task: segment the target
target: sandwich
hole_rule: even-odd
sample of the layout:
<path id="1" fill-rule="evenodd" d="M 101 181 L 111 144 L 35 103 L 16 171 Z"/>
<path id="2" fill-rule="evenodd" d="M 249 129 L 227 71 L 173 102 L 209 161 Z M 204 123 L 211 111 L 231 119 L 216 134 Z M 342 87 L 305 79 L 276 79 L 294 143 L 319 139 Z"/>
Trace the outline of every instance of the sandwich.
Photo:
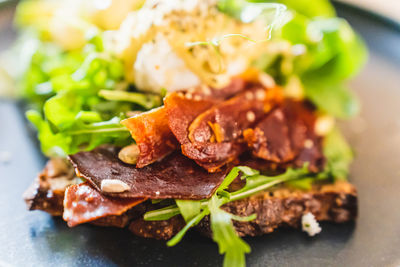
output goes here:
<path id="1" fill-rule="evenodd" d="M 211 238 L 218 244 L 220 253 L 225 255 L 224 266 L 243 266 L 251 247 L 240 237 L 263 235 L 285 227 L 300 228 L 312 237 L 322 231 L 318 221 L 347 222 L 357 218 L 357 190 L 347 179 L 353 154 L 335 121 L 353 117 L 360 110 L 357 98 L 345 85 L 346 81 L 358 72 L 365 60 L 367 52 L 363 42 L 344 19 L 336 17 L 334 8 L 326 0 L 307 1 L 181 0 L 73 1 L 27 1 L 18 4 L 16 15 L 19 37 L 11 52 L 22 64 L 15 76 L 22 96 L 29 107 L 26 116 L 37 131 L 42 151 L 50 160 L 24 195 L 29 210 L 41 210 L 63 218 L 71 228 L 86 223 L 102 226 L 125 228 L 137 236 L 166 240 L 168 246 L 176 246 L 189 230 L 197 231 Z"/>

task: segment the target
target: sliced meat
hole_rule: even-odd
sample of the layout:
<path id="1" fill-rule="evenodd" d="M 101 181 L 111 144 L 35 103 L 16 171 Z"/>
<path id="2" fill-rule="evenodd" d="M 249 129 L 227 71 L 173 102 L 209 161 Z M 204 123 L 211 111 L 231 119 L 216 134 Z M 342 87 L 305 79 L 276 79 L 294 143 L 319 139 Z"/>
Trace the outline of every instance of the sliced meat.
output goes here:
<path id="1" fill-rule="evenodd" d="M 294 153 L 291 147 L 291 143 L 289 137 L 287 121 L 281 108 L 277 108 L 258 123 L 254 129 L 247 129 L 244 133 L 244 137 L 252 151 L 253 155 L 258 158 L 278 163 L 286 162 L 294 158 Z"/>
<path id="2" fill-rule="evenodd" d="M 253 125 L 259 120 L 271 109 L 275 102 L 281 100 L 280 90 L 277 88 L 267 90 L 260 85 L 256 85 L 250 84 L 247 89 L 232 98 L 220 103 L 213 103 L 207 100 L 188 100 L 182 95 L 177 94 L 171 95 L 165 99 L 165 104 L 168 114 L 170 127 L 181 144 L 182 153 L 195 161 L 210 172 L 214 172 L 227 163 L 235 159 L 246 149 L 246 145 L 242 141 L 242 136 L 243 130 Z"/>
<path id="3" fill-rule="evenodd" d="M 188 139 L 193 143 L 204 143 L 206 144 L 216 142 L 228 142 L 237 139 L 241 136 L 243 129 L 245 129 L 252 125 L 264 116 L 265 113 L 269 108 L 265 106 L 271 104 L 266 102 L 267 90 L 260 86 L 256 86 L 239 94 L 234 97 L 219 104 L 199 114 L 192 122 L 189 127 Z"/>
<path id="4" fill-rule="evenodd" d="M 297 101 L 289 101 L 285 101 L 284 110 L 285 115 L 288 121 L 289 133 L 292 148 L 295 152 L 296 156 L 290 164 L 292 166 L 297 167 L 301 167 L 308 162 L 310 171 L 317 172 L 323 169 L 325 159 L 322 150 L 322 137 L 317 136 L 314 130 L 316 118 L 313 107 L 312 107 L 306 103 Z"/>
<path id="5" fill-rule="evenodd" d="M 65 193 L 63 218 L 68 224 L 71 227 L 84 223 L 96 220 L 104 217 L 121 215 L 131 208 L 141 203 L 147 199 L 145 198 L 116 198 L 105 196 L 93 188 L 88 182 L 85 182 L 80 184 L 69 186 Z"/>
<path id="6" fill-rule="evenodd" d="M 225 154 L 232 150 L 232 143 L 224 143 L 226 144 L 216 143 L 210 144 L 206 147 L 202 147 L 198 148 L 192 144 L 188 137 L 189 133 L 189 127 L 192 122 L 198 115 L 212 107 L 217 103 L 215 100 L 197 99 L 198 100 L 191 99 L 187 99 L 184 94 L 172 93 L 165 98 L 164 103 L 167 110 L 170 128 L 180 143 L 181 145 L 182 153 L 192 158 L 197 159 L 202 159 L 204 161 L 197 160 L 195 162 L 209 170 L 218 170 L 220 166 L 226 162 L 218 162 L 215 156 Z M 203 162 L 208 160 L 207 164 Z"/>
<path id="7" fill-rule="evenodd" d="M 165 107 L 160 107 L 124 120 L 121 123 L 129 129 L 133 138 L 137 144 L 140 152 L 136 167 L 141 168 L 161 159 L 178 148 L 178 143 L 174 135 L 169 128 L 169 123 Z M 193 99 L 205 99 L 205 102 L 209 103 L 206 108 L 210 107 L 215 103 L 219 102 L 235 94 L 244 88 L 245 84 L 244 80 L 239 78 L 234 78 L 229 86 L 219 89 L 215 89 L 204 86 L 183 92 L 174 94 L 185 95 L 187 102 L 186 104 L 191 104 Z"/>
<path id="8" fill-rule="evenodd" d="M 79 176 L 88 180 L 100 192 L 102 180 L 116 179 L 121 181 L 130 187 L 130 190 L 120 193 L 113 193 L 101 192 L 104 194 L 118 197 L 139 198 L 162 199 L 172 198 L 177 199 L 202 199 L 210 197 L 223 180 L 228 169 L 227 168 L 217 173 L 210 174 L 193 161 L 182 155 L 177 151 L 160 161 L 140 169 L 135 168 L 135 166 L 125 164 L 117 158 L 119 148 L 109 146 L 107 147 L 100 147 L 88 152 L 80 152 L 69 157 Z"/>
<path id="9" fill-rule="evenodd" d="M 24 194 L 23 197 L 29 210 L 42 210 L 54 216 L 61 216 L 63 212 L 63 207 L 64 193 L 67 187 L 81 182 L 81 180 L 75 176 L 74 171 L 72 167 L 67 160 L 59 158 L 54 158 L 48 161 L 48 162 L 43 170 Z"/>
<path id="10" fill-rule="evenodd" d="M 172 132 L 180 144 L 186 144 L 190 142 L 188 138 L 189 130 L 188 130 L 191 123 L 198 115 L 210 108 L 218 102 L 215 100 L 199 99 L 187 98 L 185 94 L 181 93 L 173 92 L 175 93 L 168 94 L 164 100 L 164 103 L 168 118 L 169 127 Z"/>
<path id="11" fill-rule="evenodd" d="M 196 88 L 187 92 L 175 92 L 168 94 L 164 100 L 164 105 L 167 110 L 169 127 L 176 137 L 180 144 L 184 144 L 189 142 L 188 136 L 189 132 L 189 127 L 193 120 L 200 114 L 213 106 L 234 95 L 237 93 L 246 89 L 246 82 L 240 78 L 233 78 L 231 83 L 229 86 L 219 89 L 214 89 L 207 87 Z"/>
<path id="12" fill-rule="evenodd" d="M 304 148 L 305 141 L 311 137 L 315 136 L 314 129 L 316 118 L 313 108 L 306 103 L 301 101 L 286 100 L 283 107 L 283 111 L 287 120 L 287 124 L 289 128 L 289 134 L 293 149 L 298 153 Z"/>
<path id="13" fill-rule="evenodd" d="M 178 143 L 175 137 L 169 128 L 166 110 L 164 107 L 160 107 L 124 120 L 121 123 L 129 129 L 133 138 L 137 144 L 140 152 L 136 167 L 141 168 L 161 159 L 171 153 L 178 148 Z"/>
<path id="14" fill-rule="evenodd" d="M 246 129 L 244 133 L 244 137 L 248 144 L 254 157 L 279 164 L 279 167 L 286 168 L 290 166 L 295 167 L 301 167 L 307 162 L 311 171 L 316 172 L 322 169 L 324 165 L 324 157 L 322 151 L 322 139 L 314 133 L 314 127 L 316 116 L 313 108 L 302 102 L 286 100 L 281 107 L 278 107 L 257 124 L 254 129 Z"/>

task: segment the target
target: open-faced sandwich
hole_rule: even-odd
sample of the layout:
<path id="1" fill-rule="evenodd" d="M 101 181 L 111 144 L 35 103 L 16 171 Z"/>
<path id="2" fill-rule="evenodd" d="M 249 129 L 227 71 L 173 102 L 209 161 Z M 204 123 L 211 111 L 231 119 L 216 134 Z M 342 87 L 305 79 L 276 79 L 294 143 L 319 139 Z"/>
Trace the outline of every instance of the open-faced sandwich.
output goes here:
<path id="1" fill-rule="evenodd" d="M 16 12 L 16 23 L 20 30 L 20 36 L 13 50 L 20 59 L 18 79 L 21 90 L 31 107 L 26 116 L 37 129 L 42 151 L 51 159 L 24 197 L 30 210 L 43 210 L 55 216 L 62 216 L 71 228 L 85 222 L 102 226 L 125 227 L 137 236 L 168 240 L 168 246 L 176 245 L 190 228 L 213 238 L 218 245 L 221 254 L 225 254 L 224 266 L 243 266 L 250 247 L 240 237 L 267 234 L 282 226 L 301 228 L 312 236 L 322 231 L 317 221 L 347 222 L 357 217 L 357 195 L 355 187 L 346 180 L 353 153 L 335 125 L 336 119 L 346 119 L 357 113 L 358 103 L 343 83 L 356 72 L 365 60 L 366 48 L 346 21 L 336 17 L 333 7 L 325 0 L 278 1 L 204 0 L 167 0 L 21 1 Z"/>

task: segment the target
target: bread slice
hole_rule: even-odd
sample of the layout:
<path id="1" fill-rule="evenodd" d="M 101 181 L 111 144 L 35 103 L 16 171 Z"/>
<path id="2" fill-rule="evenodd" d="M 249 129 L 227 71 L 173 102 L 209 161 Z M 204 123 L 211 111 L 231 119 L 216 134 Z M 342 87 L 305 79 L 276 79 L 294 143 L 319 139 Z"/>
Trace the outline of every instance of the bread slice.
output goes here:
<path id="1" fill-rule="evenodd" d="M 27 205 L 28 210 L 42 210 L 54 216 L 62 216 L 63 210 L 64 193 L 67 187 L 74 184 L 80 183 L 81 179 L 77 178 L 72 167 L 67 160 L 59 158 L 53 158 L 48 161 L 45 167 L 42 171 L 23 195 L 23 197 Z"/>
<path id="2" fill-rule="evenodd" d="M 337 223 L 341 223 L 353 220 L 357 217 L 357 193 L 355 187 L 351 184 L 345 181 L 341 181 L 333 184 L 316 185 L 309 191 L 295 190 L 283 187 L 241 200 L 229 203 L 224 206 L 225 210 L 233 214 L 241 216 L 248 216 L 253 214 L 257 214 L 257 218 L 249 222 L 242 222 L 234 221 L 234 225 L 237 232 L 240 236 L 255 236 L 270 233 L 280 227 L 300 227 L 302 216 L 310 212 L 314 215 L 317 221 L 331 221 Z M 148 238 L 164 239 L 168 239 L 175 235 L 185 224 L 183 220 L 180 216 L 176 216 L 167 221 L 145 221 L 142 219 L 135 220 L 130 224 L 129 229 L 136 235 Z M 208 216 L 195 228 L 206 236 L 211 236 L 210 224 Z"/>
<path id="3" fill-rule="evenodd" d="M 242 222 L 234 221 L 234 225 L 239 236 L 255 236 L 270 233 L 280 227 L 292 227 L 299 228 L 302 216 L 307 213 L 312 213 L 318 221 L 330 221 L 338 223 L 354 220 L 357 216 L 357 191 L 353 185 L 345 181 L 340 181 L 333 184 L 324 184 L 316 185 L 310 190 L 306 191 L 285 187 L 281 187 L 251 197 L 226 204 L 222 207 L 230 213 L 241 216 L 248 216 L 252 214 L 257 214 L 257 218 L 249 222 Z M 24 195 L 29 210 L 43 210 L 55 216 L 61 216 L 63 212 L 63 205 L 64 191 L 69 185 L 79 183 L 80 179 L 76 178 L 69 170 L 57 173 L 53 171 L 54 163 L 50 160 L 43 171 Z M 129 226 L 129 230 L 138 236 L 149 238 L 168 239 L 175 235 L 186 224 L 181 216 L 177 216 L 165 221 L 144 221 L 142 216 L 145 212 L 155 208 L 150 202 L 145 202 L 133 208 L 120 216 L 110 216 L 96 220 L 90 223 L 101 226 L 124 227 Z M 210 237 L 211 233 L 208 216 L 195 229 Z"/>

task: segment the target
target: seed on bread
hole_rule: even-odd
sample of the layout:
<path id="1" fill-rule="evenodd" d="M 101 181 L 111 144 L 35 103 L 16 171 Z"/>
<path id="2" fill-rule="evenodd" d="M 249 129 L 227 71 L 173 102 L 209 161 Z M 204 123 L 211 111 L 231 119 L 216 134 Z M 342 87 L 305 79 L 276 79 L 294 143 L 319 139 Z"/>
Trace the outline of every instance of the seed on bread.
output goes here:
<path id="1" fill-rule="evenodd" d="M 119 180 L 115 179 L 106 179 L 101 181 L 101 189 L 103 192 L 112 193 L 121 193 L 129 190 L 131 188 L 127 184 Z"/>
<path id="2" fill-rule="evenodd" d="M 121 149 L 118 155 L 119 159 L 125 163 L 130 164 L 136 164 L 140 153 L 138 146 L 136 144 L 132 144 Z"/>

